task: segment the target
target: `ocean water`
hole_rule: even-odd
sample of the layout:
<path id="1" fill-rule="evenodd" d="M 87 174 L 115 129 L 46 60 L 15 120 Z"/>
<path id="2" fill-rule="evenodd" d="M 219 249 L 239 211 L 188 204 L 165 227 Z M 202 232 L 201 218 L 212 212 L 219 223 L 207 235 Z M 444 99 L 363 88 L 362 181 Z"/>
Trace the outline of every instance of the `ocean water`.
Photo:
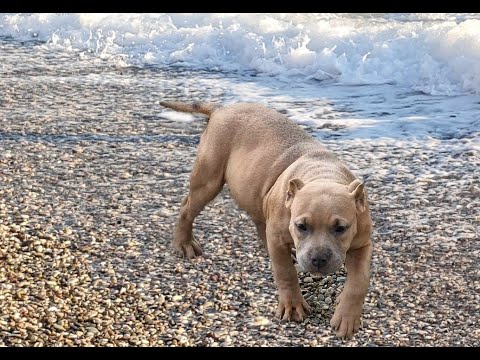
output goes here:
<path id="1" fill-rule="evenodd" d="M 378 138 L 423 139 L 477 138 L 480 131 L 480 14 L 176 14 L 0 14 L 0 133 L 2 123 L 20 134 L 25 127 L 47 136 L 69 130 L 70 125 L 82 123 L 92 126 L 103 117 L 109 117 L 120 126 L 147 118 L 153 123 L 166 120 L 176 123 L 195 122 L 195 116 L 163 110 L 157 102 L 172 99 L 217 101 L 225 104 L 241 101 L 261 102 L 286 114 L 321 138 L 373 139 Z M 109 129 L 98 128 L 98 133 L 108 133 Z"/>

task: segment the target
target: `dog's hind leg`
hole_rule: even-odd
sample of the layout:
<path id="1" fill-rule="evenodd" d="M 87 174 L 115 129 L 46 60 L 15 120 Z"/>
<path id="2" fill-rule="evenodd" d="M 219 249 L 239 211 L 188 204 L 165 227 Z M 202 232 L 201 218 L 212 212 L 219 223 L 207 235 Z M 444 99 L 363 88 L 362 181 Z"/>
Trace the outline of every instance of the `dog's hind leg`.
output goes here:
<path id="1" fill-rule="evenodd" d="M 193 238 L 192 229 L 194 220 L 206 205 L 217 196 L 222 189 L 225 182 L 224 177 L 224 168 L 223 163 L 219 159 L 212 155 L 211 148 L 208 154 L 205 152 L 201 140 L 198 152 L 190 178 L 189 194 L 183 199 L 173 241 L 173 245 L 176 252 L 188 258 L 194 258 L 202 254 L 201 249 L 197 241 Z"/>

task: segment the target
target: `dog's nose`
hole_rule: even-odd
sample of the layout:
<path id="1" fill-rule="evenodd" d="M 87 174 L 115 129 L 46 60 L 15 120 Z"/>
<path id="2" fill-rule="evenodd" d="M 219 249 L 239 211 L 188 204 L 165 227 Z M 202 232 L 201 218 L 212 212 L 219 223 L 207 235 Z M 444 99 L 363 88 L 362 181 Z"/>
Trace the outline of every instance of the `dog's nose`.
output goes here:
<path id="1" fill-rule="evenodd" d="M 312 264 L 313 262 L 314 267 L 318 268 L 322 268 L 327 263 L 327 259 L 323 257 L 316 257 L 312 259 Z"/>
<path id="2" fill-rule="evenodd" d="M 320 269 L 324 267 L 330 259 L 332 255 L 332 251 L 330 249 L 326 249 L 319 252 L 314 256 L 312 260 L 312 264 L 317 268 Z"/>

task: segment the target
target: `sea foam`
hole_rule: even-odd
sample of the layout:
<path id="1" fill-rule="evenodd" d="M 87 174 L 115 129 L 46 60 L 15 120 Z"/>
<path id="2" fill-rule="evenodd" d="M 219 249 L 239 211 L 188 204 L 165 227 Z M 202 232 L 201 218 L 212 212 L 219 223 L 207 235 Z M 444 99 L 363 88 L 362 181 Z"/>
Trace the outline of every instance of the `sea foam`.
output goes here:
<path id="1" fill-rule="evenodd" d="M 80 52 L 87 52 L 121 66 L 134 65 L 138 66 L 151 65 L 165 66 L 178 65 L 223 71 L 252 72 L 290 82 L 312 80 L 333 82 L 342 85 L 393 84 L 428 94 L 449 96 L 480 93 L 480 14 L 243 14 L 0 14 L 0 36 L 21 40 L 38 40 L 53 50 Z"/>

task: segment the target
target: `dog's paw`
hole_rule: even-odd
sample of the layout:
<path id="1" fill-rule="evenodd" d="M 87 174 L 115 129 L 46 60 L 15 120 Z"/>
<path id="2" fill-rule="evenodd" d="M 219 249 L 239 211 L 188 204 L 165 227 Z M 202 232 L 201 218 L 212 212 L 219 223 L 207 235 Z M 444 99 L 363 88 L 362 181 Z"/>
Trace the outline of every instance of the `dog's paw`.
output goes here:
<path id="1" fill-rule="evenodd" d="M 310 307 L 303 297 L 300 292 L 300 294 L 293 296 L 286 294 L 280 294 L 280 298 L 275 317 L 282 320 L 287 321 L 297 321 L 301 322 L 311 311 Z"/>
<path id="2" fill-rule="evenodd" d="M 175 242 L 174 240 L 174 247 L 175 253 L 176 253 L 181 256 L 190 259 L 192 259 L 202 255 L 202 251 L 200 246 L 196 239 L 193 238 L 190 242 Z"/>
<path id="3" fill-rule="evenodd" d="M 336 309 L 334 314 L 330 322 L 331 327 L 335 332 L 337 337 L 343 339 L 352 339 L 353 335 L 359 330 L 361 322 L 361 305 L 359 310 L 357 306 L 353 306 L 343 305 L 341 301 Z"/>

